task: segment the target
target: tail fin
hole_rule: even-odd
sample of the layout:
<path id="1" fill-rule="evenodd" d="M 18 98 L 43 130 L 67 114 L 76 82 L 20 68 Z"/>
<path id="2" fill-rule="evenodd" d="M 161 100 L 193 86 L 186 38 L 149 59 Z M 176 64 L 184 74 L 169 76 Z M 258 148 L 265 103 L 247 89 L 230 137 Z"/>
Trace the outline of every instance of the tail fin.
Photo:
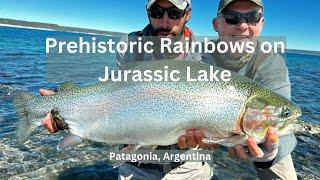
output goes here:
<path id="1" fill-rule="evenodd" d="M 25 142 L 27 139 L 37 127 L 37 124 L 33 123 L 32 118 L 30 114 L 30 110 L 27 104 L 30 100 L 35 98 L 37 97 L 24 91 L 13 91 L 12 95 L 13 99 L 13 104 L 19 119 L 16 134 L 18 143 L 17 146 L 18 146 Z"/>

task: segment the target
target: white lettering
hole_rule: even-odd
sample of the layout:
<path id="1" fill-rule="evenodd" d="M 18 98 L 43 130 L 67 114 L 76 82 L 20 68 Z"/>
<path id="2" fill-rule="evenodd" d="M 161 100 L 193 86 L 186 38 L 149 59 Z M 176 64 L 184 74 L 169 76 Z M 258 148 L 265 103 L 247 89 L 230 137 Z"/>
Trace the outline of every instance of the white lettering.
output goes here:
<path id="1" fill-rule="evenodd" d="M 52 48 L 56 47 L 57 43 L 57 40 L 53 38 L 46 38 L 46 52 L 47 54 L 50 53 L 50 48 Z"/>

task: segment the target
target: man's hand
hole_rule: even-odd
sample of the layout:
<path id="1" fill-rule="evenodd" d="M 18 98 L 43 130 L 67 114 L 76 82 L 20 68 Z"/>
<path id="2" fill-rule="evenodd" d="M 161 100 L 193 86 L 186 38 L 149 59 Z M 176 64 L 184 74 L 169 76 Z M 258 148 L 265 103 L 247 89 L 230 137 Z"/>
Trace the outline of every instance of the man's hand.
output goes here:
<path id="1" fill-rule="evenodd" d="M 48 130 L 48 132 L 53 133 L 57 132 L 56 128 L 53 127 L 53 119 L 51 113 L 47 113 L 47 114 L 46 116 L 42 122 L 42 123 L 44 127 L 44 128 Z"/>
<path id="2" fill-rule="evenodd" d="M 55 93 L 53 90 L 41 89 L 39 89 L 39 92 L 41 96 L 45 96 L 52 95 Z"/>
<path id="3" fill-rule="evenodd" d="M 54 128 L 53 123 L 53 119 L 51 113 L 47 113 L 47 114 L 43 121 L 42 122 L 43 125 L 45 129 L 47 129 L 50 133 L 54 133 L 58 131 Z M 46 96 L 53 95 L 55 92 L 51 90 L 41 89 L 39 89 L 39 92 L 41 96 Z"/>
<path id="4" fill-rule="evenodd" d="M 250 137 L 246 141 L 248 145 L 248 152 L 246 152 L 245 147 L 241 145 L 237 145 L 231 148 L 229 148 L 229 154 L 243 160 L 247 160 L 247 159 L 253 162 L 268 162 L 273 160 L 276 156 L 278 152 L 279 139 L 277 133 L 276 129 L 272 127 L 269 127 L 266 137 L 266 142 L 262 144 L 261 148 L 258 146 L 256 141 L 254 138 Z"/>
<path id="5" fill-rule="evenodd" d="M 206 144 L 202 142 L 202 140 L 204 136 L 205 135 L 203 130 L 193 129 L 189 129 L 186 131 L 186 135 L 183 135 L 179 137 L 177 145 L 180 149 L 194 148 L 198 146 L 199 148 L 208 149 L 214 149 L 218 148 L 218 144 Z"/>

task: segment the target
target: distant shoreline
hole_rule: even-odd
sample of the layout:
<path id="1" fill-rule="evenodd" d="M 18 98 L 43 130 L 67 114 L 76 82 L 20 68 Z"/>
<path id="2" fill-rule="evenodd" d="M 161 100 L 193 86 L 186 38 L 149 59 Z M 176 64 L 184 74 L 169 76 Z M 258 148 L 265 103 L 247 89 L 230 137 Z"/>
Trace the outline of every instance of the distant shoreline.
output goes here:
<path id="1" fill-rule="evenodd" d="M 8 27 L 17 28 L 28 29 L 39 30 L 50 31 L 63 32 L 59 31 L 53 29 L 41 28 L 34 27 L 22 26 L 16 25 L 4 24 L 0 24 L 0 27 Z M 107 36 L 111 36 L 113 35 L 102 34 L 98 34 L 85 32 L 69 31 L 63 31 L 64 33 L 65 32 L 74 33 L 87 34 L 92 35 Z"/>
<path id="2" fill-rule="evenodd" d="M 309 55 L 320 56 L 320 52 L 318 51 L 303 50 L 290 49 L 286 49 L 286 53 L 291 53 L 305 55 Z"/>
<path id="3" fill-rule="evenodd" d="M 0 24 L 0 27 L 12 27 L 17 28 L 32 29 L 38 30 L 53 31 L 57 31 L 53 29 L 41 28 L 34 27 L 22 26 L 16 25 L 6 24 Z"/>
<path id="4" fill-rule="evenodd" d="M 6 19 L 0 18 L 0 26 L 5 27 L 10 27 L 21 28 L 32 29 L 45 30 L 50 31 L 69 32 L 76 33 L 91 34 L 95 35 L 114 36 L 118 36 L 122 37 L 123 36 L 127 33 L 108 31 L 96 30 L 92 29 L 80 28 L 75 27 L 59 26 L 61 25 L 47 23 L 33 22 L 24 21 L 11 19 Z"/>

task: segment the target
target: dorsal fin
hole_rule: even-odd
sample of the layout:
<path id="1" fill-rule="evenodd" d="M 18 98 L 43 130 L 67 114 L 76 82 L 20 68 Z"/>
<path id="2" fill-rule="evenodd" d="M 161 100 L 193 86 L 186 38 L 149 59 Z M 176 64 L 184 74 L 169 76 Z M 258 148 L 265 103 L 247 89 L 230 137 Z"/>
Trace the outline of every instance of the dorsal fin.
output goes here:
<path id="1" fill-rule="evenodd" d="M 76 90 L 80 89 L 80 87 L 73 83 L 69 82 L 66 82 L 62 84 L 59 86 L 59 91 L 63 91 Z"/>

